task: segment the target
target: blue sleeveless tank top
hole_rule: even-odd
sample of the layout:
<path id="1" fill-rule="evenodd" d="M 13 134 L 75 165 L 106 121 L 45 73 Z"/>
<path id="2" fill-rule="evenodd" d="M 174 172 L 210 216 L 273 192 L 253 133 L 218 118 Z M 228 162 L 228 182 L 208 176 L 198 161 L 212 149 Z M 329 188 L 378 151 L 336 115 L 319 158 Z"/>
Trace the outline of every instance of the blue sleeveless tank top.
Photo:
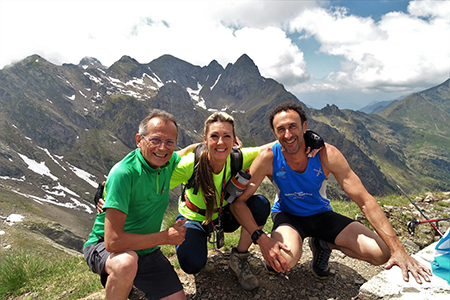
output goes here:
<path id="1" fill-rule="evenodd" d="M 286 212 L 298 216 L 308 216 L 323 212 L 332 210 L 330 203 L 326 196 L 326 184 L 328 179 L 325 177 L 318 153 L 315 157 L 310 157 L 305 172 L 301 173 L 292 170 L 287 163 L 283 155 L 280 144 L 277 143 L 272 146 L 273 156 L 273 167 L 272 180 L 275 182 L 277 190 L 277 196 L 274 204 L 272 208 L 272 212 Z"/>

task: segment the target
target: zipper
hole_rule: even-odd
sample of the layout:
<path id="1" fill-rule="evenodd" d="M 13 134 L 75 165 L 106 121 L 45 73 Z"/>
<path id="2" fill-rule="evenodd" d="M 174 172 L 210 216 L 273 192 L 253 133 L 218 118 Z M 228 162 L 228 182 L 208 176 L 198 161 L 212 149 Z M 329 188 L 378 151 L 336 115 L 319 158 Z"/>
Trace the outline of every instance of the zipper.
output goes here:
<path id="1" fill-rule="evenodd" d="M 161 172 L 162 171 L 158 170 L 156 181 L 156 190 L 158 196 L 159 194 L 159 177 Z"/>

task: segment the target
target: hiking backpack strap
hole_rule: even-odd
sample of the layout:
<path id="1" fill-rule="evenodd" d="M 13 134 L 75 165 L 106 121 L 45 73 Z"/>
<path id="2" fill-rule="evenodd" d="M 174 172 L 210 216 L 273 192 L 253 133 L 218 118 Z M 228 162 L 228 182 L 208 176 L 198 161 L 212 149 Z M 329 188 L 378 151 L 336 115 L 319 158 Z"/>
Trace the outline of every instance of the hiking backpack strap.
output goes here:
<path id="1" fill-rule="evenodd" d="M 184 185 L 182 197 L 183 197 L 183 195 L 187 189 L 194 188 L 193 194 L 194 192 L 195 196 L 198 192 L 199 186 L 196 181 L 195 178 L 198 168 L 198 163 L 201 153 L 206 146 L 203 142 L 195 147 L 194 153 L 195 155 L 194 164 L 194 168 L 192 176 L 188 180 L 187 184 Z"/>
<path id="2" fill-rule="evenodd" d="M 194 151 L 195 155 L 194 166 L 193 174 L 188 181 L 184 186 L 182 193 L 182 199 L 184 199 L 183 195 L 184 195 L 186 190 L 191 188 L 195 189 L 193 191 L 194 196 L 198 194 L 199 186 L 195 179 L 198 168 L 198 161 L 202 151 L 206 146 L 203 142 L 196 147 Z M 233 147 L 231 153 L 230 152 L 231 158 L 230 156 L 231 162 L 231 175 L 233 176 L 242 169 L 243 165 L 243 156 L 241 150 L 236 147 Z"/>
<path id="3" fill-rule="evenodd" d="M 231 175 L 232 177 L 236 174 L 242 169 L 243 165 L 243 157 L 242 153 L 240 149 L 236 147 L 233 147 L 231 153 L 230 152 L 231 158 Z"/>

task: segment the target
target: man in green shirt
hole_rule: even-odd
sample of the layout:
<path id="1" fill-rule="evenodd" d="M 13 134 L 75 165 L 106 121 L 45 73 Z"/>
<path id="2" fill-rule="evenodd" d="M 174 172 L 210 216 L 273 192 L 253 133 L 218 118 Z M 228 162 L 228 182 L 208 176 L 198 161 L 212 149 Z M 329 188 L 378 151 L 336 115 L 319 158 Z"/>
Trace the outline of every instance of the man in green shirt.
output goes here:
<path id="1" fill-rule="evenodd" d="M 112 168 L 105 184 L 103 212 L 97 215 L 92 232 L 84 248 L 85 260 L 93 272 L 99 274 L 105 287 L 107 299 L 127 299 L 133 285 L 145 293 L 148 299 L 186 299 L 182 286 L 175 271 L 158 246 L 163 244 L 180 245 L 184 240 L 186 227 L 182 226 L 185 222 L 178 222 L 164 231 L 160 231 L 163 216 L 169 201 L 169 187 L 171 175 L 180 158 L 177 153 L 173 153 L 176 145 L 178 133 L 175 118 L 170 114 L 161 110 L 154 110 L 140 123 L 139 130 L 135 137 L 138 148 L 130 153 Z"/>

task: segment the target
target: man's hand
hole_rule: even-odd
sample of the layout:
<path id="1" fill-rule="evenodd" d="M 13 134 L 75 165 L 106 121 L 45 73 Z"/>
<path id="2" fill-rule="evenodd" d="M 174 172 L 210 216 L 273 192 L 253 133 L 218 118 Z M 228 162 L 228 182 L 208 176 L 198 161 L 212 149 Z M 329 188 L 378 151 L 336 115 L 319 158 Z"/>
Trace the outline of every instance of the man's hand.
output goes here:
<path id="1" fill-rule="evenodd" d="M 404 281 L 409 282 L 409 271 L 415 279 L 417 283 L 422 284 L 421 276 L 425 281 L 430 282 L 429 276 L 433 276 L 431 270 L 420 263 L 415 259 L 409 255 L 404 251 L 397 251 L 391 255 L 391 257 L 385 266 L 385 269 L 390 269 L 393 265 L 397 265 L 401 268 Z"/>
<path id="2" fill-rule="evenodd" d="M 307 148 L 306 149 L 306 155 L 308 155 L 310 157 L 315 157 L 315 155 L 324 147 L 322 147 L 318 149 L 312 149 L 312 151 L 310 147 L 309 147 Z"/>
<path id="3" fill-rule="evenodd" d="M 103 181 L 100 187 L 100 184 L 95 195 L 94 200 L 96 203 L 96 209 L 98 214 L 102 213 L 103 212 L 102 208 L 105 202 L 104 201 L 102 197 L 103 195 L 103 189 L 105 185 L 105 184 L 107 182 Z"/>
<path id="4" fill-rule="evenodd" d="M 171 226 L 166 230 L 167 232 L 167 236 L 168 240 L 166 244 L 173 245 L 180 245 L 184 240 L 187 227 L 183 226 L 186 221 L 186 219 L 179 219 L 175 224 Z"/>
<path id="5" fill-rule="evenodd" d="M 96 206 L 97 213 L 99 214 L 103 212 L 102 208 L 105 202 L 104 201 L 101 197 L 99 200 L 98 198 L 98 202 Z"/>
<path id="6" fill-rule="evenodd" d="M 239 148 L 237 149 L 241 149 L 243 145 L 243 144 L 240 139 L 236 136 L 235 138 L 235 142 L 233 146 L 234 147 Z"/>
<path id="7" fill-rule="evenodd" d="M 282 243 L 266 235 L 262 235 L 258 240 L 258 244 L 260 247 L 262 253 L 267 265 L 273 268 L 276 272 L 283 273 L 288 270 L 290 270 L 290 266 L 284 257 L 281 251 L 290 252 L 289 247 Z"/>

